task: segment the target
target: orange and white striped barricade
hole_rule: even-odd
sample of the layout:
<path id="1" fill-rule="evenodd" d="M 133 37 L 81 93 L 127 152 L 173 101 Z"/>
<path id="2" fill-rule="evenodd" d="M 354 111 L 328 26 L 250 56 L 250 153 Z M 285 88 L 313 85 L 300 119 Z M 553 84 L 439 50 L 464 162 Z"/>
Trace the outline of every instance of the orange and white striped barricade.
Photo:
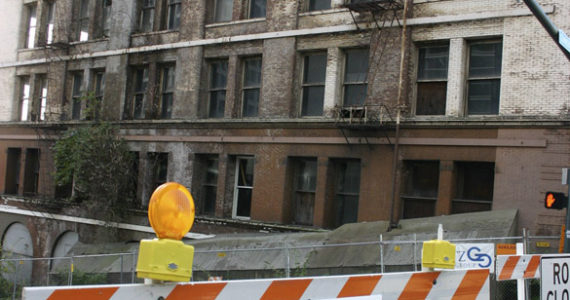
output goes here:
<path id="1" fill-rule="evenodd" d="M 177 283 L 158 285 L 144 285 L 140 284 L 109 286 L 40 287 L 25 287 L 23 295 L 23 300 L 65 300 L 69 299 L 112 300 L 121 299 L 154 300 L 158 299 L 173 300 L 179 299 L 198 300 L 294 300 L 351 298 L 393 300 L 446 299 L 457 300 L 462 299 L 489 300 L 489 269 L 446 271 L 335 276 L 277 279 L 239 280 L 231 281 L 183 283 Z"/>
<path id="2" fill-rule="evenodd" d="M 498 255 L 496 262 L 496 272 L 498 281 L 522 279 L 540 278 L 540 272 L 539 268 L 542 255 Z"/>

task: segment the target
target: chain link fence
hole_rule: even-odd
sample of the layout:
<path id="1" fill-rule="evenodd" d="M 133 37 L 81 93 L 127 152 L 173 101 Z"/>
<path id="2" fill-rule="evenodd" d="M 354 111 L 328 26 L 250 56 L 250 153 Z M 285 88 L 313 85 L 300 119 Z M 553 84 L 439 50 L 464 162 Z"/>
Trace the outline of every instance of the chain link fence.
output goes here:
<path id="1" fill-rule="evenodd" d="M 384 240 L 381 235 L 377 241 L 354 243 L 347 243 L 293 246 L 285 244 L 279 247 L 219 249 L 196 249 L 194 257 L 193 274 L 192 281 L 293 277 L 417 271 L 421 271 L 421 253 L 423 241 L 407 235 Z M 0 299 L 20 299 L 22 286 L 43 286 L 140 283 L 143 281 L 136 277 L 136 267 L 137 253 L 117 253 L 113 254 L 83 255 L 53 258 L 37 258 L 15 257 L 0 259 Z M 527 254 L 558 253 L 559 236 L 528 236 L 525 232 L 524 236 L 449 240 L 454 243 L 491 243 L 495 244 L 510 243 L 522 243 Z M 491 278 L 491 291 L 492 299 L 517 299 L 517 281 L 495 281 L 492 273 Z M 540 299 L 540 284 L 538 280 L 526 280 L 524 287 L 530 300 Z"/>

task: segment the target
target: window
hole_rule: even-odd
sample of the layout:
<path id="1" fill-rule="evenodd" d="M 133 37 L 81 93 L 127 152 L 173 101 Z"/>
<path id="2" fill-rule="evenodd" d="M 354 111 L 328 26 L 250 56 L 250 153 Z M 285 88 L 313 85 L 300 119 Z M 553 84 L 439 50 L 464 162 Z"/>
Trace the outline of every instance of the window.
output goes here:
<path id="1" fill-rule="evenodd" d="M 331 8 L 331 1 L 329 0 L 309 0 L 308 2 L 308 6 L 307 10 L 309 11 L 313 11 L 329 9 Z"/>
<path id="2" fill-rule="evenodd" d="M 72 97 L 71 96 L 72 102 L 72 111 L 71 118 L 74 120 L 78 120 L 81 118 L 82 98 L 82 91 L 83 73 L 81 72 L 79 73 L 74 73 L 73 76 Z"/>
<path id="3" fill-rule="evenodd" d="M 345 51 L 345 63 L 344 86 L 343 84 L 344 92 L 344 106 L 359 106 L 364 104 L 366 98 L 367 88 L 368 58 L 369 59 L 368 49 L 351 49 Z"/>
<path id="4" fill-rule="evenodd" d="M 26 37 L 24 47 L 30 49 L 35 47 L 35 40 L 37 24 L 37 7 L 34 3 L 30 5 L 26 5 L 27 20 Z"/>
<path id="5" fill-rule="evenodd" d="M 317 175 L 317 158 L 299 158 L 292 160 L 293 172 L 293 181 L 294 192 L 293 207 L 294 215 L 293 224 L 313 225 L 314 204 L 315 198 Z"/>
<path id="6" fill-rule="evenodd" d="M 40 159 L 40 153 L 39 149 L 27 149 L 26 152 L 25 164 L 24 177 L 24 187 L 23 194 L 26 196 L 33 196 L 37 194 L 38 190 L 39 177 Z"/>
<path id="7" fill-rule="evenodd" d="M 78 41 L 87 41 L 89 38 L 89 0 L 75 0 L 75 4 L 79 6 L 78 16 L 76 26 L 76 32 L 75 39 Z"/>
<path id="8" fill-rule="evenodd" d="M 45 8 L 47 9 L 45 27 L 45 39 L 47 45 L 52 44 L 53 40 L 54 28 L 54 15 L 55 3 L 53 2 L 45 2 L 47 7 Z"/>
<path id="9" fill-rule="evenodd" d="M 242 91 L 243 95 L 242 97 L 243 101 L 242 114 L 243 117 L 256 117 L 258 113 L 261 85 L 261 74 L 262 60 L 260 56 L 255 58 L 250 58 L 245 60 L 243 66 L 243 84 Z"/>
<path id="10" fill-rule="evenodd" d="M 474 43 L 470 45 L 469 52 L 468 95 L 467 115 L 480 115 L 499 114 L 500 83 L 502 58 L 502 41 L 494 42 Z"/>
<path id="11" fill-rule="evenodd" d="M 324 92 L 325 88 L 326 68 L 327 58 L 326 53 L 316 53 L 312 54 L 304 55 L 303 81 L 302 86 L 302 99 L 301 116 L 322 116 L 323 112 Z"/>
<path id="12" fill-rule="evenodd" d="M 19 190 L 20 174 L 21 152 L 21 148 L 8 148 L 7 151 L 6 172 L 5 183 L 5 194 L 18 194 Z"/>
<path id="13" fill-rule="evenodd" d="M 147 92 L 149 77 L 149 71 L 148 66 L 143 66 L 134 68 L 133 73 L 134 87 L 133 96 L 132 103 L 133 101 L 132 114 L 133 119 L 144 119 L 145 115 L 145 108 L 147 96 L 146 94 Z"/>
<path id="14" fill-rule="evenodd" d="M 136 203 L 138 186 L 139 172 L 139 161 L 140 153 L 136 151 L 130 151 L 130 157 L 131 161 L 129 173 L 130 175 L 128 181 L 119 188 L 121 189 L 120 193 L 126 202 L 128 202 L 133 205 Z"/>
<path id="15" fill-rule="evenodd" d="M 108 37 L 110 32 L 111 18 L 111 14 L 112 0 L 99 0 L 101 1 L 101 5 L 100 22 L 98 29 L 100 33 L 98 37 Z"/>
<path id="16" fill-rule="evenodd" d="M 217 155 L 197 155 L 196 157 L 195 174 L 199 174 L 198 186 L 199 192 L 198 198 L 199 204 L 197 206 L 200 214 L 209 215 L 214 215 L 215 211 L 217 194 L 218 170 L 219 162 Z"/>
<path id="17" fill-rule="evenodd" d="M 48 90 L 47 81 L 47 77 L 44 75 L 39 75 L 36 81 L 38 85 L 39 90 L 38 91 L 38 100 L 36 104 L 36 109 L 34 110 L 37 114 L 37 117 L 34 118 L 35 120 L 44 121 L 46 117 L 47 99 Z"/>
<path id="18" fill-rule="evenodd" d="M 360 184 L 360 160 L 336 160 L 333 162 L 336 181 L 335 200 L 334 199 L 335 213 L 335 227 L 337 227 L 347 223 L 352 223 L 357 222 L 358 214 L 358 208 Z"/>
<path id="19" fill-rule="evenodd" d="M 104 92 L 105 84 L 105 70 L 97 70 L 93 72 L 92 81 L 93 99 L 89 99 L 87 106 L 90 119 L 98 119 L 103 101 Z"/>
<path id="20" fill-rule="evenodd" d="M 225 22 L 230 21 L 232 20 L 233 6 L 233 0 L 215 0 L 214 15 L 214 22 Z"/>
<path id="21" fill-rule="evenodd" d="M 174 99 L 175 83 L 175 65 L 165 65 L 161 67 L 161 104 L 160 102 L 161 110 L 161 118 L 167 119 L 172 117 L 172 108 Z"/>
<path id="22" fill-rule="evenodd" d="M 209 99 L 209 118 L 223 118 L 225 110 L 225 102 L 227 78 L 228 63 L 226 59 L 221 61 L 215 61 L 210 63 L 210 76 Z"/>
<path id="23" fill-rule="evenodd" d="M 452 203 L 452 213 L 460 213 L 484 211 L 491 210 L 492 206 L 494 183 L 494 163 L 482 162 L 456 162 L 456 193 Z"/>
<path id="24" fill-rule="evenodd" d="M 403 204 L 403 219 L 427 217 L 435 216 L 435 210 L 438 193 L 439 179 L 439 161 L 406 161 L 405 164 L 402 193 L 400 196 Z"/>
<path id="25" fill-rule="evenodd" d="M 20 121 L 27 121 L 29 117 L 30 95 L 31 97 L 30 82 L 30 78 L 26 76 L 27 77 L 21 77 L 20 80 L 21 85 L 20 106 Z"/>
<path id="26" fill-rule="evenodd" d="M 446 102 L 447 82 L 449 46 L 437 46 L 423 47 L 419 49 L 418 73 L 417 80 L 417 96 L 416 115 L 445 115 Z"/>
<path id="27" fill-rule="evenodd" d="M 168 0 L 168 22 L 167 29 L 172 30 L 178 29 L 180 25 L 181 9 L 181 0 Z"/>
<path id="28" fill-rule="evenodd" d="M 168 166 L 168 153 L 158 152 L 149 152 L 147 154 L 149 169 L 151 173 L 150 176 L 150 189 L 151 193 L 159 186 L 167 182 Z"/>
<path id="29" fill-rule="evenodd" d="M 157 0 L 142 0 L 142 4 L 140 9 L 139 30 L 142 32 L 152 32 L 154 29 L 155 2 Z"/>
<path id="30" fill-rule="evenodd" d="M 232 213 L 232 218 L 243 218 L 250 219 L 253 186 L 254 174 L 254 161 L 253 157 L 238 157 L 236 163 L 236 171 L 234 191 L 234 197 Z"/>
<path id="31" fill-rule="evenodd" d="M 249 5 L 249 18 L 265 18 L 266 16 L 266 0 L 250 0 Z"/>

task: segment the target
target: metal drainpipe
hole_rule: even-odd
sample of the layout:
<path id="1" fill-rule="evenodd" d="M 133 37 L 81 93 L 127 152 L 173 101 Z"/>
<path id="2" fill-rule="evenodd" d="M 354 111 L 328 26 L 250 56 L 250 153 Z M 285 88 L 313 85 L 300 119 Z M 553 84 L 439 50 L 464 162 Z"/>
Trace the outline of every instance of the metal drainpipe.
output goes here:
<path id="1" fill-rule="evenodd" d="M 405 65 L 406 51 L 407 17 L 408 11 L 408 4 L 411 0 L 404 0 L 403 19 L 403 26 L 401 38 L 401 53 L 400 69 L 398 89 L 396 126 L 395 139 L 392 167 L 392 193 L 391 197 L 390 220 L 390 225 L 389 229 L 396 227 L 394 213 L 396 194 L 396 180 L 398 164 L 399 148 L 400 126 L 401 110 L 401 106 L 403 94 L 404 68 Z"/>

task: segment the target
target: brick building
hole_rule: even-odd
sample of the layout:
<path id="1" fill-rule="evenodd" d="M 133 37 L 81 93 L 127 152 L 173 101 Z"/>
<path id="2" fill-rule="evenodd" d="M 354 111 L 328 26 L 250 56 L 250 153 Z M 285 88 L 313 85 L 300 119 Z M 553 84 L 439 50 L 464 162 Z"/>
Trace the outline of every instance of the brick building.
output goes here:
<path id="1" fill-rule="evenodd" d="M 0 190 L 5 203 L 28 197 L 55 197 L 53 158 L 44 135 L 46 131 L 88 123 L 81 96 L 91 92 L 102 105 L 101 117 L 118 125 L 138 159 L 137 199 L 143 208 L 155 186 L 164 181 L 178 181 L 191 189 L 199 216 L 334 228 L 346 223 L 411 218 L 511 208 L 519 209 L 519 226 L 547 234 L 558 234 L 563 212 L 544 209 L 542 201 L 546 190 L 566 191 L 561 182 L 561 168 L 570 166 L 570 63 L 520 0 L 425 0 L 403 1 L 281 0 L 20 0 L 4 2 L 0 17 L 0 121 Z M 564 31 L 570 32 L 570 3 L 564 0 L 540 1 L 548 16 Z"/>

